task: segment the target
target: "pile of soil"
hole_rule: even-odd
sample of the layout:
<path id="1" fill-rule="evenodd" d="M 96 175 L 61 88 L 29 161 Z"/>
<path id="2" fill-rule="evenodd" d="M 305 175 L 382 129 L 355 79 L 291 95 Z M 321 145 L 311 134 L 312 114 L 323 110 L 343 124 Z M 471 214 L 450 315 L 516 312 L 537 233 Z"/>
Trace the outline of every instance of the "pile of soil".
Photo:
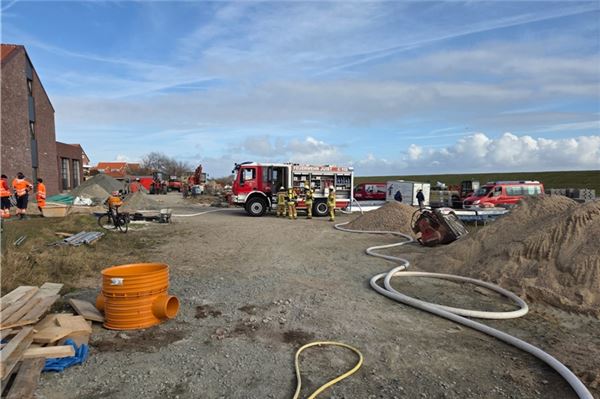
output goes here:
<path id="1" fill-rule="evenodd" d="M 160 210 L 161 206 L 158 202 L 143 192 L 137 190 L 137 192 L 129 194 L 124 198 L 124 203 L 120 210 L 127 212 L 133 212 L 141 210 Z"/>
<path id="2" fill-rule="evenodd" d="M 88 179 L 76 188 L 72 190 L 71 194 L 75 197 L 79 196 L 104 200 L 109 196 L 111 192 L 121 190 L 124 188 L 124 184 L 121 182 L 105 174 L 98 174 Z"/>
<path id="3" fill-rule="evenodd" d="M 349 229 L 375 231 L 395 231 L 405 233 L 411 232 L 411 223 L 412 217 L 416 210 L 416 208 L 396 201 L 392 201 L 375 210 L 367 212 L 359 216 L 344 227 Z"/>
<path id="4" fill-rule="evenodd" d="M 447 272 L 470 276 L 497 283 L 533 300 L 538 300 L 563 309 L 600 316 L 600 202 L 596 201 L 581 204 L 560 195 L 526 199 L 508 215 L 483 228 L 475 234 L 454 243 L 449 246 L 436 249 L 436 254 L 415 263 L 426 270 Z"/>

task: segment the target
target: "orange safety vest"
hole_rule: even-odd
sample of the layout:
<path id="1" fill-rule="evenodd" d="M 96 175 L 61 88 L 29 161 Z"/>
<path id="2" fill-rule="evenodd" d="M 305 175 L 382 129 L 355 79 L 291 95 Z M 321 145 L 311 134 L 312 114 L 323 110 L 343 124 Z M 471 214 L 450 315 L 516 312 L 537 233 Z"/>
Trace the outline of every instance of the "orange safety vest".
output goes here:
<path id="1" fill-rule="evenodd" d="M 46 188 L 44 184 L 42 183 L 38 183 L 38 189 L 36 197 L 37 203 L 38 201 L 38 206 L 43 207 L 45 206 L 46 194 Z"/>
<path id="2" fill-rule="evenodd" d="M 27 190 L 32 187 L 32 184 L 26 180 L 25 179 L 21 179 L 15 178 L 12 183 L 12 185 L 15 191 L 17 196 L 23 196 L 27 194 Z"/>
<path id="3" fill-rule="evenodd" d="M 121 206 L 123 202 L 122 201 L 120 197 L 116 196 L 111 196 L 108 198 L 108 202 L 109 208 L 117 208 Z"/>
<path id="4" fill-rule="evenodd" d="M 5 179 L 1 179 L 0 192 L 0 197 L 9 197 L 11 193 L 10 194 L 10 189 L 8 184 L 6 180 Z"/>

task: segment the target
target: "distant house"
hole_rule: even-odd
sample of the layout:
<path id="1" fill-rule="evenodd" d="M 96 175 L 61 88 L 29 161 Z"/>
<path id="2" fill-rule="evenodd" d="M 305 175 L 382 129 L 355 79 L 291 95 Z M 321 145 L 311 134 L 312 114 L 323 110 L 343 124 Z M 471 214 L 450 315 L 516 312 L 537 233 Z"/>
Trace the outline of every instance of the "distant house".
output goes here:
<path id="1" fill-rule="evenodd" d="M 140 163 L 114 162 L 99 162 L 97 166 L 91 170 L 95 170 L 99 173 L 103 173 L 108 175 L 116 179 L 124 179 L 128 176 L 138 174 L 140 167 Z"/>
<path id="2" fill-rule="evenodd" d="M 49 196 L 74 187 L 81 181 L 82 171 L 81 167 L 83 150 L 79 144 L 71 145 L 56 142 L 54 115 L 55 111 L 24 46 L 20 45 L 2 44 L 0 53 L 1 67 L 0 79 L 1 91 L 1 154 L 0 171 L 11 179 L 20 171 L 35 184 L 37 178 L 43 178 Z"/>

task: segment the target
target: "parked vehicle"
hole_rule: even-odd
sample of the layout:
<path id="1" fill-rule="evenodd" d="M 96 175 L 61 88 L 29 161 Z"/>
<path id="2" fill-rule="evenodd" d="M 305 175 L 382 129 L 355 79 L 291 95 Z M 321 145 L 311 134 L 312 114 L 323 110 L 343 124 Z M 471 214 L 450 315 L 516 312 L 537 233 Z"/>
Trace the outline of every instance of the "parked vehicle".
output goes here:
<path id="1" fill-rule="evenodd" d="M 488 182 L 477 190 L 470 196 L 465 199 L 463 203 L 463 208 L 480 207 L 491 207 L 516 204 L 518 201 L 527 196 L 538 196 L 544 194 L 544 185 L 538 181 L 498 181 L 496 182 Z"/>
<path id="2" fill-rule="evenodd" d="M 354 189 L 354 198 L 359 201 L 372 200 L 386 200 L 386 183 L 362 183 L 357 185 Z"/>
<path id="3" fill-rule="evenodd" d="M 430 184 L 410 181 L 398 180 L 393 180 L 386 183 L 386 201 L 396 201 L 411 205 L 418 205 L 416 195 L 419 190 L 422 190 L 425 198 L 424 205 L 429 205 L 430 197 Z"/>
<path id="4" fill-rule="evenodd" d="M 170 176 L 170 177 L 167 184 L 168 191 L 176 191 L 181 192 L 182 187 L 182 183 L 180 179 L 176 176 Z"/>
<path id="5" fill-rule="evenodd" d="M 235 176 L 232 187 L 231 203 L 244 207 L 249 216 L 262 216 L 270 209 L 276 206 L 276 194 L 282 186 L 287 190 L 291 188 L 300 196 L 296 208 L 300 210 L 307 209 L 302 196 L 305 184 L 310 184 L 314 191 L 313 216 L 326 216 L 329 211 L 327 200 L 330 186 L 334 186 L 336 191 L 336 208 L 346 208 L 350 203 L 353 193 L 353 168 L 324 165 L 304 165 L 288 163 L 266 163 L 245 162 L 236 165 L 232 172 Z"/>

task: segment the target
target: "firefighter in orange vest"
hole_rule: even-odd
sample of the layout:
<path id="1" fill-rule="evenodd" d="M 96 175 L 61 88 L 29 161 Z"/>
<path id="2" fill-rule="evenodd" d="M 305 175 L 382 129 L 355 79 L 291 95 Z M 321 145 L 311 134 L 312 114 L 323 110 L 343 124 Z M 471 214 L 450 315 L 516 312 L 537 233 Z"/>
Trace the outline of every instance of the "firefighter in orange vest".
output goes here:
<path id="1" fill-rule="evenodd" d="M 314 196 L 314 192 L 307 182 L 305 188 L 305 199 L 304 201 L 306 206 L 307 212 L 307 219 L 312 219 L 312 211 Z"/>
<path id="2" fill-rule="evenodd" d="M 1 202 L 2 218 L 10 218 L 10 206 L 11 208 L 10 196 L 11 194 L 7 179 L 8 179 L 6 175 L 2 174 L 0 184 L 0 194 Z"/>
<path id="3" fill-rule="evenodd" d="M 33 189 L 33 185 L 27 180 L 22 172 L 19 172 L 16 178 L 12 181 L 12 186 L 15 192 L 16 199 L 17 205 L 17 209 L 16 214 L 19 215 L 20 219 L 25 219 L 28 202 L 29 196 L 28 198 L 29 191 Z"/>
<path id="4" fill-rule="evenodd" d="M 39 178 L 37 180 L 37 191 L 36 198 L 38 206 L 38 208 L 43 218 L 43 213 L 42 209 L 45 208 L 46 204 L 46 188 L 44 182 L 43 184 L 43 179 Z"/>

